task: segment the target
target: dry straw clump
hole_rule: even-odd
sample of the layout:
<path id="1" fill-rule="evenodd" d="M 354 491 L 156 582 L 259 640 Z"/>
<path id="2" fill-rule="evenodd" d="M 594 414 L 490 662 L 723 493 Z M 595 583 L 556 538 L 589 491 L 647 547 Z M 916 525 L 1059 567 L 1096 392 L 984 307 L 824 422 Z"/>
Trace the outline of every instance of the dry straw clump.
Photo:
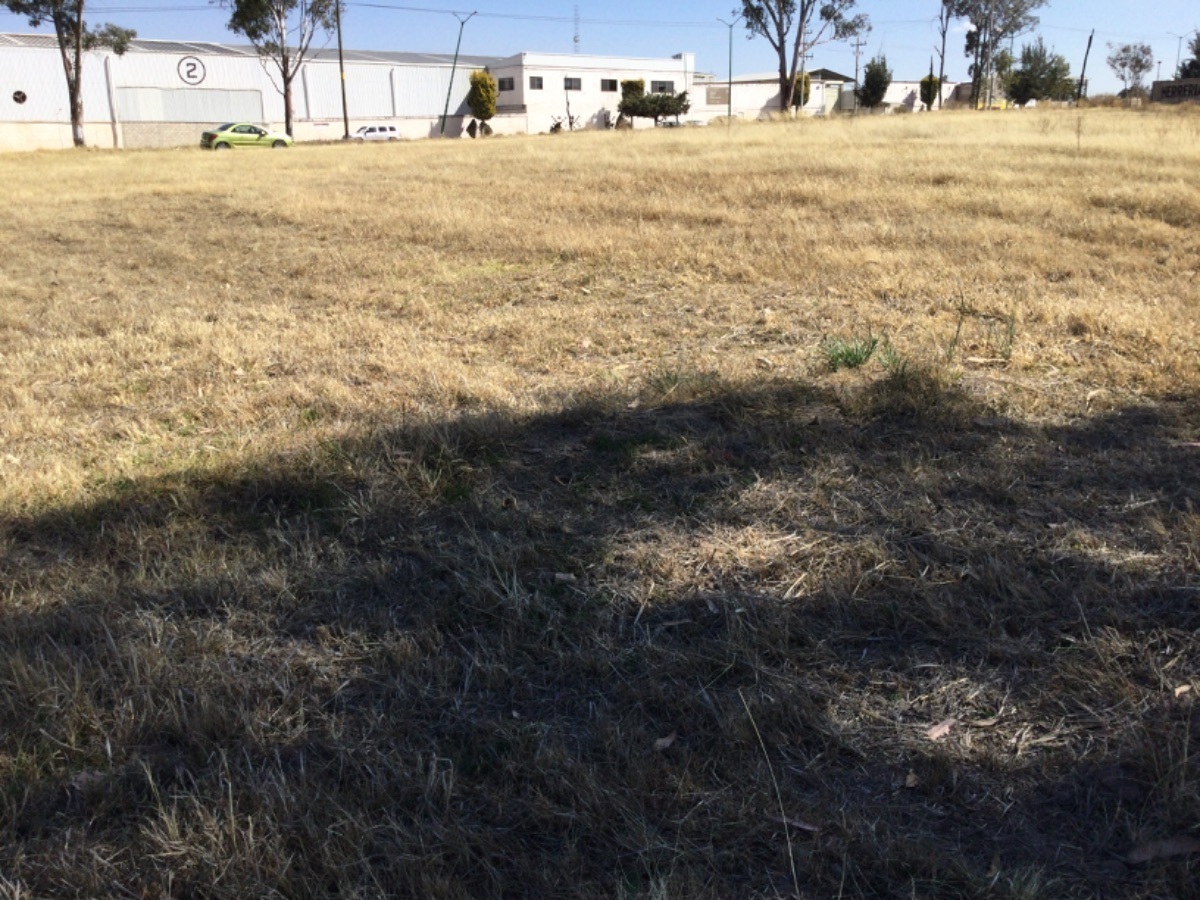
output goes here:
<path id="1" fill-rule="evenodd" d="M 1197 752 L 1200 416 L 1194 111 L 1097 110 L 924 116 L 378 146 L 303 146 L 273 154 L 174 152 L 35 154 L 0 158 L 7 194 L 0 327 L 0 893 L 22 895 L 263 896 L 1187 896 L 1196 880 Z M 867 338 L 874 351 L 856 366 L 830 366 L 829 348 Z"/>

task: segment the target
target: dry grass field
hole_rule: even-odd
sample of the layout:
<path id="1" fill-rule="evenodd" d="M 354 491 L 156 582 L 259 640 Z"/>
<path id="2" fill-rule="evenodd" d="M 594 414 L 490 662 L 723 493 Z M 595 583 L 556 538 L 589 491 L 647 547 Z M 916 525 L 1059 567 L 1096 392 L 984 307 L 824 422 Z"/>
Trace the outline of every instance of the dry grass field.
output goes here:
<path id="1" fill-rule="evenodd" d="M 79 152 L 1 156 L 0 379 L 0 897 L 1184 898 L 1200 884 L 1200 149 L 1200 109 L 919 115 L 770 125 L 244 152 Z"/>

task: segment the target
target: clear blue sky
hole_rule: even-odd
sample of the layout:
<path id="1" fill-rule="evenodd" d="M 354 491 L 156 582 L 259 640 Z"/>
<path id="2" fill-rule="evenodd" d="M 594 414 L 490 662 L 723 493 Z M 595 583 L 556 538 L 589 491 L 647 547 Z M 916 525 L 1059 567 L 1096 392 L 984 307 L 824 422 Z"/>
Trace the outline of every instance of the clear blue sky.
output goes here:
<path id="1" fill-rule="evenodd" d="M 695 52 L 698 70 L 724 75 L 728 69 L 729 30 L 716 19 L 730 20 L 737 0 L 660 0 L 653 2 L 626 0 L 407 0 L 347 0 L 343 28 L 345 46 L 356 49 L 453 52 L 460 25 L 451 13 L 479 13 L 463 29 L 462 53 L 504 56 L 521 51 L 574 52 L 576 8 L 580 22 L 579 53 L 660 57 L 683 51 Z M 1108 43 L 1144 42 L 1151 45 L 1164 77 L 1174 71 L 1181 35 L 1190 36 L 1200 25 L 1200 4 L 1195 0 L 1051 0 L 1039 11 L 1041 22 L 1034 35 L 1016 40 L 1016 46 L 1036 35 L 1068 59 L 1077 76 L 1091 29 L 1097 33 L 1087 68 L 1092 94 L 1119 90 L 1120 84 L 1104 63 Z M 873 26 L 863 49 L 863 60 L 883 52 L 896 79 L 918 79 L 927 73 L 936 40 L 934 24 L 938 0 L 859 0 L 858 9 L 869 15 Z M 140 37 L 239 42 L 226 28 L 227 12 L 205 0 L 88 0 L 86 19 L 94 25 L 108 21 L 136 29 Z M 740 23 L 733 30 L 733 67 L 735 74 L 773 70 L 775 58 L 764 38 L 749 39 Z M 811 65 L 854 75 L 854 49 L 843 43 L 817 47 Z M 965 80 L 968 63 L 962 52 L 964 23 L 957 23 L 947 50 L 947 78 Z M 0 32 L 29 32 L 27 21 L 0 7 Z"/>

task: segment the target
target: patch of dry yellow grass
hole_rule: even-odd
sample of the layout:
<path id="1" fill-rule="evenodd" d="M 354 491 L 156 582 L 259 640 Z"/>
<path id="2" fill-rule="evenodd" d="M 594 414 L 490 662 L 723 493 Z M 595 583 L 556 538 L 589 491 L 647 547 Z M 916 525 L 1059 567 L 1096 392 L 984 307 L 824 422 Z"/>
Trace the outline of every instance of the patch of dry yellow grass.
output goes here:
<path id="1" fill-rule="evenodd" d="M 659 369 L 698 369 L 741 381 L 762 372 L 814 375 L 822 364 L 814 350 L 825 337 L 872 331 L 906 357 L 948 358 L 973 387 L 1031 416 L 1068 416 L 1129 397 L 1193 388 L 1200 368 L 1194 227 L 1200 217 L 1195 148 L 1200 116 L 1179 109 L 1148 114 L 1105 111 L 896 117 L 631 135 L 608 133 L 378 147 L 302 146 L 289 153 L 210 155 L 189 151 L 23 155 L 0 159 L 9 205 L 0 230 L 6 251 L 0 333 L 6 375 L 0 388 L 2 503 L 19 505 L 41 496 L 78 497 L 96 482 L 279 448 L 412 412 L 484 407 L 531 411 L 586 392 L 626 393 Z"/>

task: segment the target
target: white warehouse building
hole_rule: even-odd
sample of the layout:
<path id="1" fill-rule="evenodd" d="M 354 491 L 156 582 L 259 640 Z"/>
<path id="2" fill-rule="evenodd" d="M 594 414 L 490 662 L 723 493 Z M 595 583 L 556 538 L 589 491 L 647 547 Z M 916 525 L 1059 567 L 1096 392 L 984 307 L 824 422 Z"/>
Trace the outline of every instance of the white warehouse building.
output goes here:
<path id="1" fill-rule="evenodd" d="M 621 80 L 643 78 L 648 91 L 691 91 L 695 77 L 693 54 L 658 59 L 527 53 L 502 58 L 411 53 L 345 51 L 346 112 L 352 132 L 362 125 L 388 123 L 403 137 L 461 136 L 471 118 L 466 99 L 472 70 L 488 69 L 500 85 L 497 116 L 490 123 L 496 133 L 544 133 L 561 121 L 563 127 L 601 127 L 616 120 Z M 196 145 L 203 130 L 225 121 L 247 121 L 283 129 L 284 105 L 276 71 L 249 46 L 138 39 L 120 57 L 105 49 L 86 53 L 83 68 L 85 136 L 90 146 L 125 148 Z M 0 35 L 0 150 L 72 147 L 67 89 L 56 39 L 48 35 Z M 336 50 L 313 51 L 292 83 L 293 132 L 297 140 L 336 140 L 344 135 L 341 83 Z"/>

